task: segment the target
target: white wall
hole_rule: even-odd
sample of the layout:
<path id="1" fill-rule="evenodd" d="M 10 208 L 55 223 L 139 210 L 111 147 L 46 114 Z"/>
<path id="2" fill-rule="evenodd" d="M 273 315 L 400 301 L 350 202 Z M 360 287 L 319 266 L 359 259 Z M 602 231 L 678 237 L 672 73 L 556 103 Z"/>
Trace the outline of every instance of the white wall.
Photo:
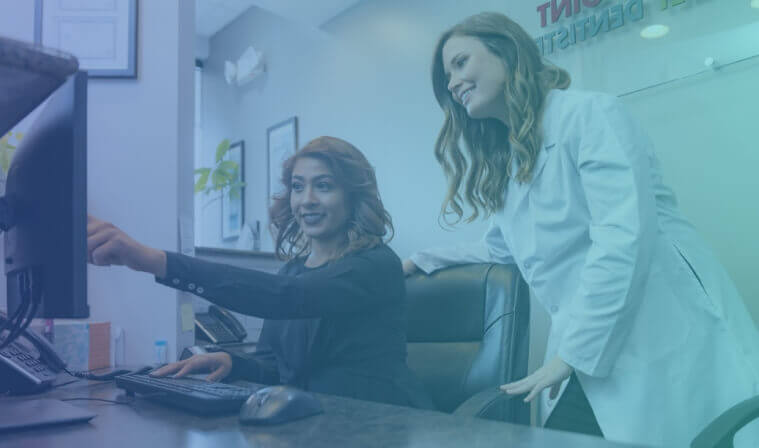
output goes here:
<path id="1" fill-rule="evenodd" d="M 35 10 L 33 1 L 20 2 L 16 0 L 0 0 L 0 35 L 11 38 L 24 41 L 33 41 L 34 37 L 34 16 Z"/>
<path id="2" fill-rule="evenodd" d="M 179 0 L 140 1 L 138 39 L 138 79 L 90 79 L 88 89 L 88 212 L 116 224 L 136 239 L 148 245 L 171 250 L 179 249 L 178 217 L 180 208 L 192 218 L 192 199 L 184 191 L 191 191 L 192 133 L 192 91 L 194 7 L 192 3 Z M 126 330 L 126 362 L 139 364 L 153 361 L 153 342 L 160 339 L 168 341 L 170 357 L 174 355 L 178 341 L 186 343 L 192 332 L 181 332 L 178 323 L 178 302 L 190 300 L 172 290 L 155 283 L 152 277 L 122 268 L 89 267 L 88 274 L 88 298 L 91 309 L 91 320 L 110 321 Z M 9 30 L 28 41 L 31 37 L 30 1 L 1 0 L 0 8 L 0 33 Z M 185 173 L 180 175 L 178 165 L 185 160 Z"/>
<path id="3" fill-rule="evenodd" d="M 180 106 L 191 110 L 193 55 L 185 46 L 192 45 L 194 37 L 186 28 L 192 29 L 194 18 L 191 2 L 171 0 L 158 2 L 140 2 L 140 37 L 139 76 L 137 80 L 90 80 L 88 157 L 89 213 L 115 223 L 139 241 L 150 246 L 178 250 L 179 188 L 180 179 L 178 165 L 180 157 L 192 158 L 192 114 L 180 113 Z M 178 293 L 158 284 L 150 276 L 120 268 L 103 268 L 91 267 L 88 273 L 89 285 L 88 292 L 92 309 L 92 318 L 96 320 L 110 320 L 126 329 L 126 359 L 138 363 L 151 361 L 154 341 L 161 338 L 168 341 L 170 353 L 177 351 L 178 317 Z"/>

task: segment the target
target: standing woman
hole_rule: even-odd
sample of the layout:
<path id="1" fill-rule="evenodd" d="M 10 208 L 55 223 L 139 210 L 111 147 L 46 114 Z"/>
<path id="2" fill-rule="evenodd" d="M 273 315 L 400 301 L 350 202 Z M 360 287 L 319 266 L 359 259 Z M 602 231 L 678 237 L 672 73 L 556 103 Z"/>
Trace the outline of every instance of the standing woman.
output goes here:
<path id="1" fill-rule="evenodd" d="M 524 379 L 501 387 L 509 394 L 526 394 L 525 401 L 539 397 L 542 422 L 550 428 L 597 434 L 613 440 L 667 446 L 685 446 L 716 416 L 736 403 L 759 393 L 759 339 L 755 326 L 730 279 L 687 221 L 680 216 L 673 191 L 663 185 L 658 162 L 647 136 L 614 96 L 566 90 L 571 82 L 568 73 L 542 60 L 533 39 L 517 24 L 499 13 L 485 13 L 469 17 L 443 34 L 435 51 L 432 69 L 433 90 L 446 116 L 434 152 L 448 179 L 448 188 L 441 212 L 442 218 L 462 219 L 465 204 L 473 210 L 467 222 L 485 214 L 491 222 L 482 242 L 417 252 L 403 263 L 407 275 L 419 269 L 427 273 L 450 265 L 475 262 L 515 263 L 552 320 L 543 366 Z M 748 427 L 739 436 L 758 441 L 756 429 Z"/>
<path id="2" fill-rule="evenodd" d="M 122 265 L 153 274 L 159 283 L 191 293 L 232 310 L 265 319 L 255 355 L 245 358 L 222 352 L 198 355 L 166 366 L 153 373 L 158 376 L 173 374 L 177 377 L 196 372 L 210 372 L 208 379 L 217 381 L 229 376 L 267 384 L 286 384 L 312 391 L 407 406 L 432 408 L 432 403 L 406 364 L 406 315 L 405 286 L 400 259 L 382 240 L 392 229 L 391 220 L 380 199 L 374 171 L 362 153 L 348 142 L 332 137 L 321 137 L 310 142 L 284 163 L 282 179 L 286 193 L 275 199 L 269 214 L 276 233 L 276 252 L 289 259 L 277 275 L 205 261 L 141 245 L 113 225 L 90 217 L 88 225 L 88 248 L 90 261 L 97 265 Z"/>

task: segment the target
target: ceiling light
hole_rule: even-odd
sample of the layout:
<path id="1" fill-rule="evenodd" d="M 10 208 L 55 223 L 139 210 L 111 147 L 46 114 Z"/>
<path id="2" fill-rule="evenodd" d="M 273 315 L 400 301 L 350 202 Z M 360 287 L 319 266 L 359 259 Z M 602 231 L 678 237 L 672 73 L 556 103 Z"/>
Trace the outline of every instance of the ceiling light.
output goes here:
<path id="1" fill-rule="evenodd" d="M 640 34 L 642 38 L 649 39 L 654 39 L 662 37 L 669 32 L 669 28 L 667 25 L 659 24 L 653 24 L 655 25 L 650 25 L 641 30 Z M 759 0 L 753 0 L 758 2 Z"/>

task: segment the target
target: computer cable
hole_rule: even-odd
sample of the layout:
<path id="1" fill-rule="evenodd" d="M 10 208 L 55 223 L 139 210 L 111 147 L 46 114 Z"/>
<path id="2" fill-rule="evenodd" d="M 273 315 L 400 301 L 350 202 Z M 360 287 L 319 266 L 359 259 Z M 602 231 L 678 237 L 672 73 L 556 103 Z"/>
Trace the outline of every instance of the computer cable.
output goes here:
<path id="1" fill-rule="evenodd" d="M 93 373 L 89 371 L 70 371 L 64 368 L 64 371 L 70 375 L 76 378 L 98 381 L 110 381 L 121 375 L 128 374 L 143 374 L 153 369 L 149 365 L 134 371 L 122 369 L 107 373 L 102 375 Z"/>
<path id="2" fill-rule="evenodd" d="M 19 291 L 21 298 L 21 303 L 16 310 L 12 318 L 7 321 L 6 326 L 2 329 L 8 331 L 8 334 L 2 342 L 0 342 L 0 349 L 4 348 L 14 341 L 20 334 L 19 330 L 22 326 L 26 315 L 32 302 L 29 281 L 27 274 L 27 272 L 21 272 L 17 278 L 18 282 Z"/>
<path id="3" fill-rule="evenodd" d="M 130 405 L 137 399 L 133 398 L 127 401 L 123 401 L 103 399 L 96 398 L 82 397 L 75 398 L 59 399 L 61 401 L 95 401 L 121 405 Z"/>
<path id="4" fill-rule="evenodd" d="M 14 327 L 14 322 L 16 321 L 23 310 L 23 306 L 18 306 L 13 315 L 9 318 L 6 313 L 0 312 L 0 334 L 1 336 L 7 329 L 9 336 L 12 331 Z"/>
<path id="5" fill-rule="evenodd" d="M 98 381 L 108 381 L 113 380 L 117 376 L 130 373 L 130 371 L 122 369 L 100 375 L 101 374 L 96 374 L 86 371 L 69 371 L 68 369 L 64 369 L 64 371 L 75 378 L 91 380 Z"/>
<path id="6" fill-rule="evenodd" d="M 51 385 L 51 388 L 59 388 L 70 384 L 79 382 L 83 379 L 80 378 L 75 379 L 58 384 L 55 384 Z"/>
<path id="7" fill-rule="evenodd" d="M 11 340 L 15 340 L 17 338 L 28 328 L 37 312 L 41 301 L 40 299 L 34 296 L 35 291 L 32 288 L 32 295 L 31 308 L 26 317 L 24 321 L 20 323 L 20 324 L 14 333 L 10 335 Z"/>
<path id="8" fill-rule="evenodd" d="M 12 326 L 12 322 L 16 320 L 22 312 L 24 310 L 20 305 L 15 311 L 13 315 L 9 318 L 6 312 L 0 312 L 0 334 Z"/>
<path id="9" fill-rule="evenodd" d="M 33 272 L 27 271 L 19 274 L 19 288 L 22 299 L 22 303 L 18 308 L 22 311 L 17 314 L 17 319 L 11 323 L 10 333 L 0 345 L 0 349 L 4 348 L 19 337 L 28 327 L 36 314 L 41 301 L 41 288 L 34 288 L 34 278 L 37 277 L 37 285 L 41 284 L 39 277 L 39 270 L 35 276 Z M 32 308 L 29 310 L 30 304 Z"/>
<path id="10" fill-rule="evenodd" d="M 96 398 L 84 397 L 77 397 L 62 399 L 59 401 L 97 401 L 115 404 L 126 405 L 131 405 L 137 400 L 135 392 L 128 391 L 124 394 L 118 397 L 124 396 L 126 400 L 112 400 Z M 163 396 L 168 395 L 164 392 L 152 392 L 154 393 L 140 394 L 140 398 L 150 398 L 158 396 Z"/>

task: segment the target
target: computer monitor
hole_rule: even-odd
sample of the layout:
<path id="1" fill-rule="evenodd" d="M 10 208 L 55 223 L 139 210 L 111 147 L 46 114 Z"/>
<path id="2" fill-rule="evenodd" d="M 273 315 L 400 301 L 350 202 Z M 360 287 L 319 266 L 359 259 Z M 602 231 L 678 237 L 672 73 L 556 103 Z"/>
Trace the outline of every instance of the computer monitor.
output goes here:
<path id="1" fill-rule="evenodd" d="M 87 245 L 86 240 L 87 204 L 87 77 L 86 72 L 75 72 L 52 94 L 16 149 L 7 177 L 5 199 L 12 216 L 12 224 L 4 234 L 4 259 L 7 282 L 7 300 L 8 316 L 13 315 L 26 299 L 37 300 L 38 306 L 35 317 L 52 318 L 89 318 L 89 308 L 87 302 Z"/>

